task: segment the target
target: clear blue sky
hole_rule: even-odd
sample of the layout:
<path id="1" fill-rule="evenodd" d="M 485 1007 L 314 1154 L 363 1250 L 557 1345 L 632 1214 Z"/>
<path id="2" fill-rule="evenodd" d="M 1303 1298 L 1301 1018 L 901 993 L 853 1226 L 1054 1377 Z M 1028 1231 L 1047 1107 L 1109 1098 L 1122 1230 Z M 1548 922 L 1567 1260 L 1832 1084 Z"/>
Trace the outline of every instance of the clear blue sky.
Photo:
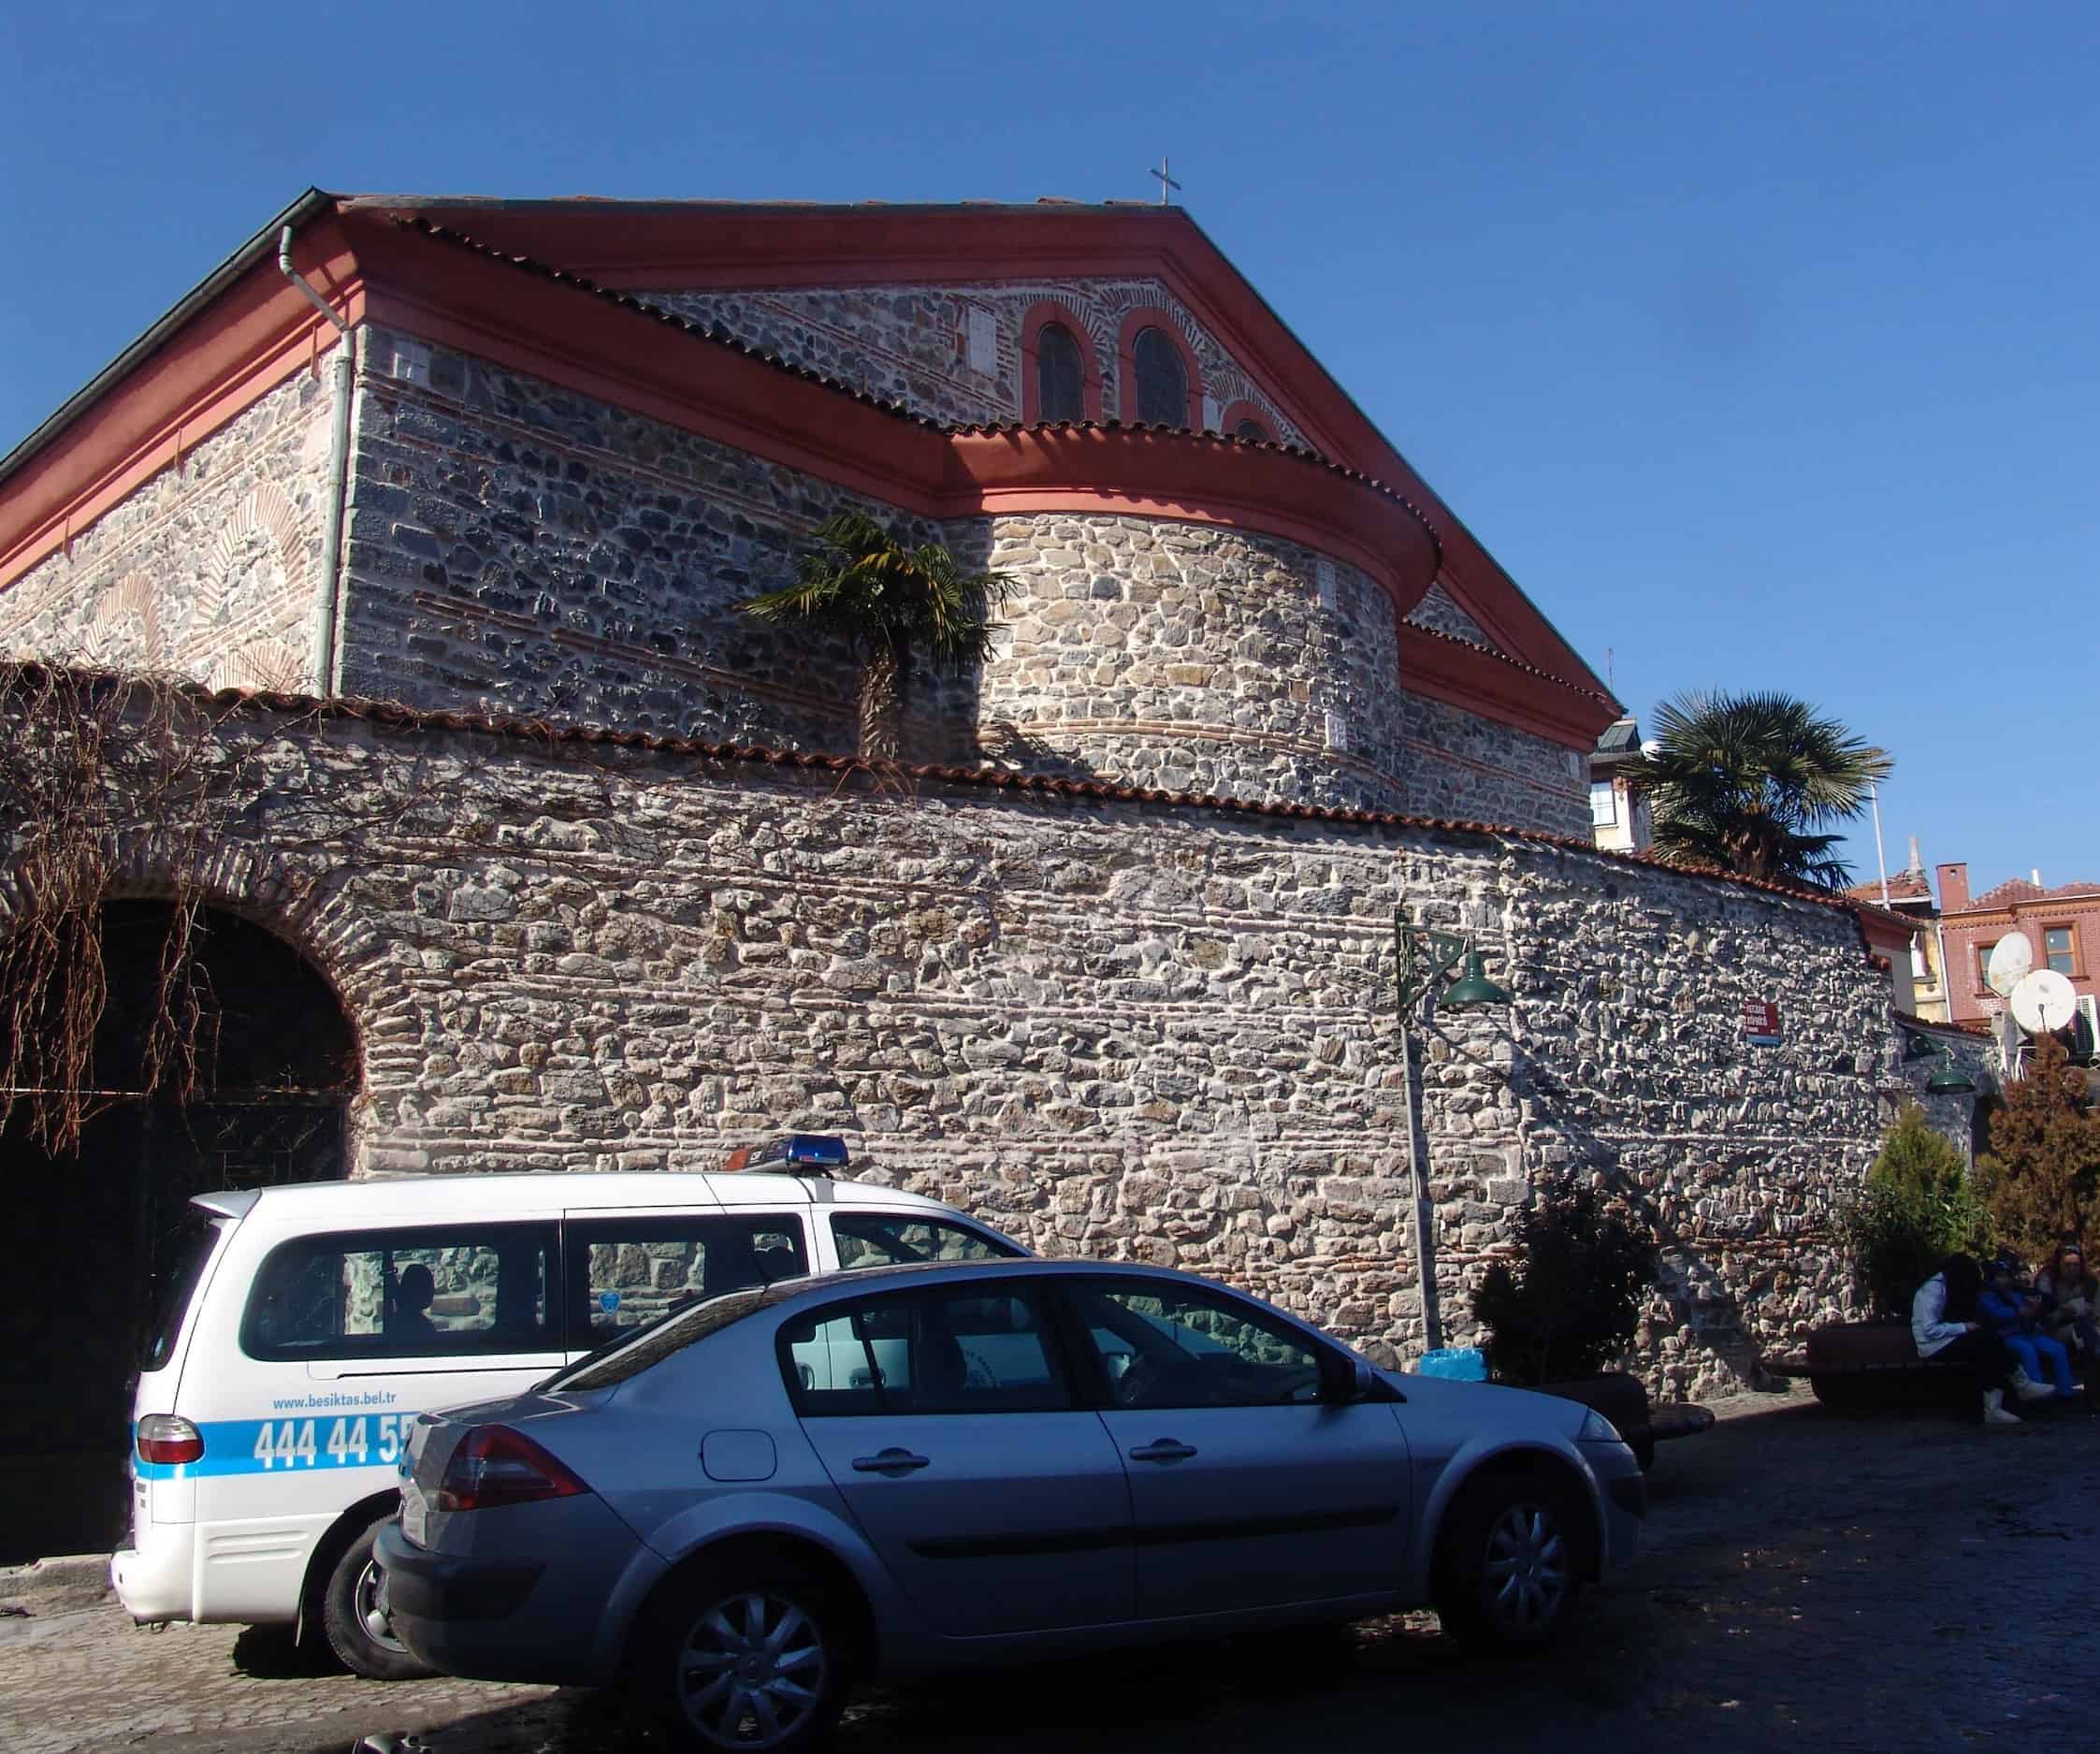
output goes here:
<path id="1" fill-rule="evenodd" d="M 1883 808 L 1892 867 L 1917 833 L 1928 863 L 1965 859 L 1978 888 L 2038 865 L 2049 883 L 2100 877 L 2092 581 L 2100 532 L 2100 7 L 1925 4 L 1242 5 L 1171 0 L 1125 5 L 599 5 L 105 6 L 12 7 L 0 25 L 0 451 L 9 447 L 300 188 L 836 200 L 1146 196 L 1146 168 L 1168 152 L 1188 209 L 1571 639 L 1640 713 L 1686 687 L 1780 688 L 1817 701 L 1896 757 Z M 1851 843 L 1858 874 L 1874 873 L 1871 832 Z"/>

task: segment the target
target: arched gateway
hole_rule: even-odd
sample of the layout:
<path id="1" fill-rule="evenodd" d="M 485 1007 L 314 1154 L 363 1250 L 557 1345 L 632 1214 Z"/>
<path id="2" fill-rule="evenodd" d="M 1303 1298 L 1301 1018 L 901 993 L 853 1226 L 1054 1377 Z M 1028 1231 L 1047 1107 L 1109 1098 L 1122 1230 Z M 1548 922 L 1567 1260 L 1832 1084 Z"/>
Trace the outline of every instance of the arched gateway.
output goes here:
<path id="1" fill-rule="evenodd" d="M 101 920 L 108 993 L 95 1040 L 94 1088 L 103 1094 L 76 1154 L 55 1155 L 34 1139 L 22 1100 L 0 1136 L 7 1212 L 6 1282 L 0 1306 L 0 1564 L 52 1553 L 109 1550 L 120 1541 L 127 1510 L 123 1474 L 137 1351 L 152 1326 L 155 1290 L 188 1198 L 206 1190 L 338 1178 L 346 1174 L 345 1111 L 359 1077 L 356 1037 L 335 993 L 297 950 L 247 919 L 207 907 L 196 926 L 198 1075 L 193 1098 L 139 1094 L 147 1029 L 159 1006 L 161 955 L 175 914 L 167 901 L 120 901 L 106 906 Z"/>

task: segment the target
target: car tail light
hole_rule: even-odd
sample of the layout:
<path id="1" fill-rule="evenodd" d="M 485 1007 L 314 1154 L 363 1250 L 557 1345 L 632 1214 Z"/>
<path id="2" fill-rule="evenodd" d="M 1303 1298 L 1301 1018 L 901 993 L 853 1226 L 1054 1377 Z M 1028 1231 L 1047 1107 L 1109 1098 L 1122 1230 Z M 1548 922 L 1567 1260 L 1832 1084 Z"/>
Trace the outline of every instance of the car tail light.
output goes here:
<path id="1" fill-rule="evenodd" d="M 440 1512 L 466 1511 L 588 1493 L 589 1487 L 561 1462 L 523 1434 L 500 1424 L 473 1428 L 452 1453 L 432 1506 Z"/>
<path id="2" fill-rule="evenodd" d="M 139 1460 L 158 1464 L 195 1463 L 204 1456 L 204 1441 L 198 1428 L 188 1419 L 174 1415 L 150 1414 L 138 1418 L 136 1432 L 136 1446 Z"/>

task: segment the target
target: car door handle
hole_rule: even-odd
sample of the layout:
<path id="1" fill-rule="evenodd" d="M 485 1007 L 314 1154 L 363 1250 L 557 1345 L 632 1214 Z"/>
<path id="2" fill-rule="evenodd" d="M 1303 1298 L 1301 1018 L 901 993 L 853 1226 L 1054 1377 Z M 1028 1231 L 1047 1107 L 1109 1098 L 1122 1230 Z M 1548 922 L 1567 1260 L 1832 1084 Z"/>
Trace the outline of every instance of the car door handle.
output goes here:
<path id="1" fill-rule="evenodd" d="M 855 1471 L 879 1473 L 895 1477 L 930 1466 L 929 1458 L 901 1448 L 890 1447 L 873 1456 L 853 1458 L 851 1466 Z"/>
<path id="2" fill-rule="evenodd" d="M 1172 1462 L 1195 1457 L 1197 1453 L 1196 1447 L 1170 1439 L 1162 1439 L 1129 1452 L 1132 1459 L 1155 1462 Z"/>

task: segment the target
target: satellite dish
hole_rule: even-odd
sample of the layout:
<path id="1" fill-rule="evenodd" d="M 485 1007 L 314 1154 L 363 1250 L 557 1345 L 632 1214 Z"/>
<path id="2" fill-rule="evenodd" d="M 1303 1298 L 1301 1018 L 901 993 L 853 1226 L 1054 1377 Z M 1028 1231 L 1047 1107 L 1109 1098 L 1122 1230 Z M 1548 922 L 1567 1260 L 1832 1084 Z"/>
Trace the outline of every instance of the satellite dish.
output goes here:
<path id="1" fill-rule="evenodd" d="M 2008 998 L 2014 1018 L 2032 1036 L 2054 1032 L 2066 1025 L 2077 1012 L 2076 992 L 2067 977 L 2045 968 L 2026 975 L 2012 991 Z"/>
<path id="2" fill-rule="evenodd" d="M 1997 994 L 2007 997 L 2034 967 L 2034 955 L 2032 944 L 2023 933 L 2014 932 L 2000 939 L 1991 951 L 1986 967 L 1986 984 Z"/>

